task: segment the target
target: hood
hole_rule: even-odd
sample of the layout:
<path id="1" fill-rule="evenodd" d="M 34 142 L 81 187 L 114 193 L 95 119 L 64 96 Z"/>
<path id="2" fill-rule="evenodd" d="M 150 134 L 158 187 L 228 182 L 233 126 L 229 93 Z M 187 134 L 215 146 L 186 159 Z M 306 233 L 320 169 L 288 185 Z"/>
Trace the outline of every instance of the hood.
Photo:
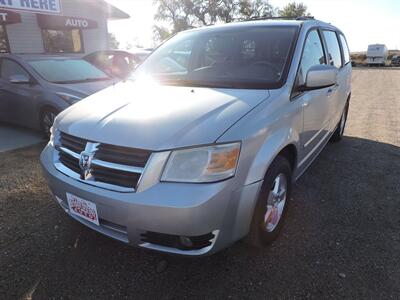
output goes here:
<path id="1" fill-rule="evenodd" d="M 101 81 L 85 82 L 81 83 L 63 84 L 54 84 L 56 87 L 57 91 L 60 91 L 83 97 L 83 98 L 93 94 L 110 86 L 117 82 L 117 80 L 113 79 L 110 79 Z"/>
<path id="2" fill-rule="evenodd" d="M 189 146 L 213 143 L 232 125 L 257 105 L 269 96 L 269 92 L 264 90 L 219 89 L 166 86 L 154 84 L 141 84 L 127 81 L 108 88 L 77 103 L 60 114 L 56 119 L 55 127 L 62 131 L 88 140 L 127 147 L 155 150 L 163 150 Z"/>

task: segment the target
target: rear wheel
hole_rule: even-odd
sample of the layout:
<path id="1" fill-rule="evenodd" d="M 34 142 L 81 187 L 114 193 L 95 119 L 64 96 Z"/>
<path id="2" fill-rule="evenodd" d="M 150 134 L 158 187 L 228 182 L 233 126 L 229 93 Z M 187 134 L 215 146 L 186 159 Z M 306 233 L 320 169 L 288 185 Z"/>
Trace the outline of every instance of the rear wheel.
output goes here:
<path id="1" fill-rule="evenodd" d="M 56 115 L 57 117 L 58 112 L 54 109 L 50 108 L 45 108 L 47 109 L 43 110 L 40 116 L 40 126 L 42 131 L 45 136 L 46 137 L 50 137 L 50 130 L 53 125 Z"/>
<path id="2" fill-rule="evenodd" d="M 347 120 L 348 110 L 349 105 L 347 103 L 342 113 L 342 115 L 338 125 L 334 133 L 331 138 L 331 142 L 338 142 L 342 139 L 344 132 Z"/>
<path id="3" fill-rule="evenodd" d="M 281 156 L 278 156 L 271 165 L 266 174 L 262 188 L 259 195 L 253 216 L 249 235 L 247 239 L 250 244 L 258 247 L 268 245 L 276 239 L 285 221 L 290 196 L 291 186 L 291 169 L 290 164 L 287 159 Z"/>

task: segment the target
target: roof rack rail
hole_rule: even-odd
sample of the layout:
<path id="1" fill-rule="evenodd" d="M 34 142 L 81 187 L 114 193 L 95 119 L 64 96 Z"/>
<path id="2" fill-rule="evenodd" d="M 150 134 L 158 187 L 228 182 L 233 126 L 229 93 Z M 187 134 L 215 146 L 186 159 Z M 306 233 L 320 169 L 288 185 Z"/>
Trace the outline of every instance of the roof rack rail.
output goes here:
<path id="1" fill-rule="evenodd" d="M 290 17 L 273 16 L 269 17 L 268 16 L 264 17 L 253 17 L 245 20 L 243 21 L 248 21 L 267 20 L 296 20 L 298 21 L 315 20 L 314 16 L 308 16 Z"/>
<path id="2" fill-rule="evenodd" d="M 315 20 L 314 16 L 299 16 L 301 17 L 297 17 L 296 20 Z"/>

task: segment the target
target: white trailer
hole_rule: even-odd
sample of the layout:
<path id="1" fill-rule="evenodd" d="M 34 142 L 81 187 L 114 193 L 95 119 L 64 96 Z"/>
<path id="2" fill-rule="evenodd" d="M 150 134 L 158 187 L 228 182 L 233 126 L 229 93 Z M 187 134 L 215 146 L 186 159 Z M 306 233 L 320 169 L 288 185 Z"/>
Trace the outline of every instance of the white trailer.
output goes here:
<path id="1" fill-rule="evenodd" d="M 384 66 L 388 57 L 388 51 L 387 47 L 383 44 L 374 44 L 368 46 L 367 55 L 367 65 L 371 66 L 374 65 L 380 66 Z"/>

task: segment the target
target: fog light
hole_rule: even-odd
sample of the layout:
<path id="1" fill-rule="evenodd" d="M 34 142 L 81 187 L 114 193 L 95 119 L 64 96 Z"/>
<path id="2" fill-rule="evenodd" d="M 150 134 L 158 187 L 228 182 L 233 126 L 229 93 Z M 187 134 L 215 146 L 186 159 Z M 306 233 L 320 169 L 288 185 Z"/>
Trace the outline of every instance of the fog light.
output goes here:
<path id="1" fill-rule="evenodd" d="M 189 248 L 193 246 L 193 243 L 191 239 L 187 237 L 183 236 L 180 236 L 179 239 L 181 244 L 184 245 L 184 246 Z"/>

